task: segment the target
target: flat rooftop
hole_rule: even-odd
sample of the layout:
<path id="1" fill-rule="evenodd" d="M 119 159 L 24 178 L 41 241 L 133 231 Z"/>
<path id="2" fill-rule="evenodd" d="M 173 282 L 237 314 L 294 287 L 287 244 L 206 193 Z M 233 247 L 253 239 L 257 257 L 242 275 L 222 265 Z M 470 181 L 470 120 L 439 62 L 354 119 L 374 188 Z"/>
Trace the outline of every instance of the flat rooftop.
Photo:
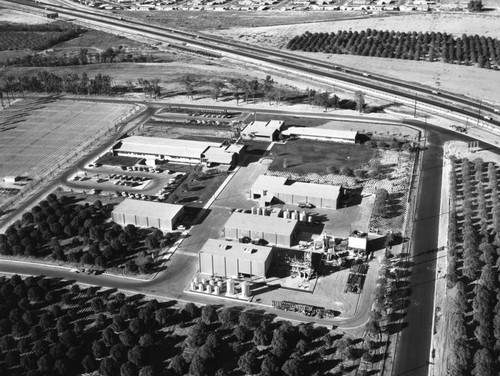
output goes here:
<path id="1" fill-rule="evenodd" d="M 170 204 L 166 203 L 129 199 L 127 198 L 113 209 L 113 212 L 128 214 L 131 214 L 143 217 L 160 218 L 169 220 L 173 218 L 183 209 L 183 205 Z"/>
<path id="2" fill-rule="evenodd" d="M 273 120 L 269 121 L 256 121 L 252 122 L 245 127 L 243 131 L 244 134 L 252 134 L 270 136 L 277 130 L 280 130 L 283 125 L 283 121 Z"/>
<path id="3" fill-rule="evenodd" d="M 266 190 L 272 193 L 290 194 L 303 196 L 323 198 L 337 198 L 340 193 L 341 186 L 333 185 L 328 185 L 312 183 L 298 182 L 291 181 L 283 177 L 277 177 L 265 175 L 260 175 L 256 180 L 252 187 L 252 191 L 259 191 Z"/>
<path id="4" fill-rule="evenodd" d="M 221 147 L 220 143 L 187 140 L 156 137 L 136 136 L 131 136 L 120 140 L 121 145 L 114 150 L 121 152 L 174 156 L 192 158 L 200 158 L 202 153 L 210 147 Z"/>
<path id="5" fill-rule="evenodd" d="M 266 233 L 291 234 L 297 225 L 298 221 L 293 219 L 287 219 L 283 218 L 252 214 L 233 212 L 224 225 L 226 227 L 242 229 L 259 232 Z"/>
<path id="6" fill-rule="evenodd" d="M 241 243 L 215 239 L 208 239 L 204 244 L 200 252 L 201 253 L 209 254 L 228 257 L 241 259 L 244 260 L 258 261 L 265 262 L 268 258 L 273 249 L 272 247 L 255 245 L 247 243 Z"/>
<path id="7" fill-rule="evenodd" d="M 358 133 L 357 131 L 352 131 L 332 129 L 313 127 L 290 127 L 282 132 L 283 134 L 288 136 L 292 135 L 301 136 L 305 136 L 323 138 L 328 138 L 351 139 L 354 141 Z"/>

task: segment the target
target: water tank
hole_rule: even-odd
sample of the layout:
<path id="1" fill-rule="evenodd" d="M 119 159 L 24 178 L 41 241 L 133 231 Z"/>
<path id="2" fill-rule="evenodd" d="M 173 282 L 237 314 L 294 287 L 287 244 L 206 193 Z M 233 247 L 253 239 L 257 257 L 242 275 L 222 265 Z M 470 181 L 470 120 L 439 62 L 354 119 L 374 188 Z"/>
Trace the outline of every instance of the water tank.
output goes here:
<path id="1" fill-rule="evenodd" d="M 301 212 L 299 216 L 299 220 L 303 222 L 307 221 L 306 220 L 306 214 L 305 212 Z"/>
<path id="2" fill-rule="evenodd" d="M 201 279 L 201 283 L 204 284 L 206 284 L 206 280 L 205 279 Z"/>
<path id="3" fill-rule="evenodd" d="M 292 214 L 291 218 L 295 220 L 298 220 L 298 211 L 293 211 Z"/>
<path id="4" fill-rule="evenodd" d="M 234 295 L 234 290 L 235 284 L 233 279 L 231 278 L 227 280 L 226 285 L 226 290 L 228 295 Z"/>
<path id="5" fill-rule="evenodd" d="M 206 293 L 211 294 L 212 292 L 212 284 L 211 286 L 210 284 L 206 286 Z"/>
<path id="6" fill-rule="evenodd" d="M 217 286 L 220 288 L 222 288 L 223 284 L 223 282 L 219 280 L 217 283 Z"/>
<path id="7" fill-rule="evenodd" d="M 215 280 L 211 279 L 210 278 L 209 284 L 210 286 L 214 286 L 215 284 Z"/>
<path id="8" fill-rule="evenodd" d="M 290 219 L 290 212 L 288 209 L 284 211 L 283 216 L 284 218 L 289 219 Z"/>
<path id="9" fill-rule="evenodd" d="M 198 276 L 195 276 L 193 280 L 196 286 L 197 284 L 198 286 L 199 280 Z"/>
<path id="10" fill-rule="evenodd" d="M 307 222 L 312 223 L 313 219 L 314 218 L 310 215 L 308 215 L 307 218 Z"/>
<path id="11" fill-rule="evenodd" d="M 241 284 L 241 292 L 242 298 L 248 298 L 250 293 L 250 287 L 248 282 L 247 281 L 243 281 Z"/>
<path id="12" fill-rule="evenodd" d="M 192 291 L 196 290 L 196 283 L 193 281 L 192 281 L 190 286 L 190 290 L 192 290 Z"/>
<path id="13" fill-rule="evenodd" d="M 203 283 L 199 283 L 198 286 L 198 291 L 203 292 L 204 287 Z"/>
<path id="14" fill-rule="evenodd" d="M 220 295 L 220 288 L 218 285 L 214 287 L 214 292 L 212 292 L 216 295 Z"/>

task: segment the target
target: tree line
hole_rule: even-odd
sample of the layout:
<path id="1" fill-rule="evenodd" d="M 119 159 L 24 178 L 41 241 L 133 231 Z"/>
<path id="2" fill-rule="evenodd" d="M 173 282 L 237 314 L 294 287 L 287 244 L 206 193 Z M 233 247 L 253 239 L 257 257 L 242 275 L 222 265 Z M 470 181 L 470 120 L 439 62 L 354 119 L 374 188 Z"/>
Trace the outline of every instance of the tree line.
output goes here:
<path id="1" fill-rule="evenodd" d="M 480 158 L 473 161 L 451 159 L 450 186 L 450 200 L 447 284 L 448 291 L 447 306 L 447 314 L 450 320 L 448 336 L 452 355 L 447 361 L 450 375 L 470 374 L 474 376 L 485 375 L 497 375 L 500 369 L 498 358 L 500 351 L 500 286 L 499 282 L 500 252 L 500 209 L 498 193 L 497 166 L 493 163 L 485 164 Z M 473 291 L 472 298 L 468 294 Z"/>
<path id="2" fill-rule="evenodd" d="M 500 39 L 476 35 L 472 36 L 464 34 L 460 37 L 455 37 L 450 34 L 438 32 L 405 32 L 385 31 L 373 29 L 367 29 L 359 32 L 355 31 L 340 30 L 332 33 L 313 33 L 307 32 L 291 39 L 287 45 L 287 49 L 311 52 L 320 52 L 338 54 L 347 54 L 411 60 L 435 61 L 440 60 L 446 63 L 471 65 L 476 63 L 478 67 L 498 69 L 500 62 Z"/>
<path id="3" fill-rule="evenodd" d="M 82 48 L 76 53 L 70 53 L 63 56 L 54 55 L 50 55 L 42 53 L 34 54 L 29 54 L 17 57 L 12 57 L 5 60 L 4 63 L 7 66 L 23 66 L 44 67 L 67 66 L 86 65 L 90 64 L 109 63 L 136 62 L 150 62 L 157 61 L 155 57 L 151 54 L 143 55 L 144 54 L 137 55 L 127 52 L 123 45 L 115 49 L 110 47 L 99 53 L 89 53 L 88 49 Z"/>
<path id="4" fill-rule="evenodd" d="M 86 265 L 102 270 L 111 267 L 122 265 L 127 272 L 149 274 L 156 265 L 149 251 L 155 251 L 172 243 L 175 239 L 172 234 L 164 234 L 159 230 L 139 229 L 132 225 L 123 226 L 105 222 L 109 219 L 112 208 L 104 205 L 98 200 L 92 205 L 87 203 L 81 206 L 66 196 L 58 197 L 52 193 L 47 198 L 22 215 L 21 220 L 10 226 L 4 234 L 0 234 L 0 254 L 8 256 L 42 258 L 49 258 L 55 261 Z"/>
<path id="5" fill-rule="evenodd" d="M 323 328 L 305 324 L 293 325 L 287 321 L 273 321 L 273 316 L 245 311 L 235 307 L 217 308 L 209 304 L 201 308 L 190 302 L 179 308 L 173 301 L 161 303 L 155 300 L 145 300 L 140 296 L 127 296 L 120 292 L 93 287 L 83 288 L 70 282 L 46 278 L 42 276 L 22 278 L 15 274 L 12 278 L 0 277 L 0 374 L 35 376 L 67 376 L 96 372 L 104 376 L 180 376 L 188 373 L 192 376 L 217 376 L 251 374 L 263 376 L 283 376 L 322 375 L 334 368 L 340 371 L 356 368 L 355 360 L 361 358 L 366 362 L 372 362 L 370 351 L 381 346 L 376 342 L 333 333 Z"/>

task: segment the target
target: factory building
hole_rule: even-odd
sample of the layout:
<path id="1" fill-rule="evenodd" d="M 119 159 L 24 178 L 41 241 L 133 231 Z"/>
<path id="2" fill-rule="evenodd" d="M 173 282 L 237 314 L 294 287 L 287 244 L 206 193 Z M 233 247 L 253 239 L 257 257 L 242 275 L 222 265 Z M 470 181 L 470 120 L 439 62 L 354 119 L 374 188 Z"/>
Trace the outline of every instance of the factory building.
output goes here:
<path id="1" fill-rule="evenodd" d="M 203 246 L 199 253 L 199 270 L 201 274 L 213 276 L 217 276 L 238 278 L 242 274 L 252 276 L 265 278 L 267 272 L 271 264 L 273 247 L 262 246 L 246 243 L 233 242 L 224 240 L 212 239 L 208 239 Z"/>
<path id="2" fill-rule="evenodd" d="M 296 232 L 298 221 L 294 219 L 275 217 L 234 212 L 228 219 L 224 226 L 224 235 L 226 239 L 231 239 L 240 240 L 247 238 L 254 242 L 264 241 L 270 245 L 275 245 L 289 247 L 293 244 Z"/>
<path id="3" fill-rule="evenodd" d="M 261 206 L 271 205 L 273 202 L 278 202 L 295 205 L 307 204 L 311 204 L 319 208 L 337 209 L 344 193 L 344 189 L 340 186 L 317 184 L 291 181 L 284 177 L 278 177 L 262 175 L 257 178 L 250 191 L 251 199 L 258 201 Z"/>
<path id="4" fill-rule="evenodd" d="M 242 130 L 241 134 L 243 139 L 254 140 L 268 141 L 270 142 L 278 140 L 280 133 L 284 126 L 284 121 L 272 120 L 270 121 L 254 121 L 250 123 Z"/>
<path id="5" fill-rule="evenodd" d="M 293 137 L 323 141 L 346 143 L 356 143 L 358 132 L 356 131 L 338 130 L 325 128 L 311 127 L 291 127 L 281 132 L 284 136 Z"/>
<path id="6" fill-rule="evenodd" d="M 185 208 L 181 205 L 170 204 L 166 203 L 126 199 L 116 206 L 112 213 L 112 220 L 118 224 L 123 225 L 133 224 L 138 227 L 155 227 L 163 231 L 171 231 L 175 229 L 183 214 Z"/>
<path id="7" fill-rule="evenodd" d="M 218 164 L 223 165 L 233 166 L 237 164 L 244 150 L 245 146 L 243 145 L 212 142 L 198 141 L 152 137 L 136 136 L 132 136 L 120 140 L 113 148 L 113 154 L 119 156 L 124 156 L 141 158 L 145 158 L 148 165 L 155 165 L 159 162 L 167 162 L 189 164 L 193 164 L 204 163 L 208 165 Z"/>

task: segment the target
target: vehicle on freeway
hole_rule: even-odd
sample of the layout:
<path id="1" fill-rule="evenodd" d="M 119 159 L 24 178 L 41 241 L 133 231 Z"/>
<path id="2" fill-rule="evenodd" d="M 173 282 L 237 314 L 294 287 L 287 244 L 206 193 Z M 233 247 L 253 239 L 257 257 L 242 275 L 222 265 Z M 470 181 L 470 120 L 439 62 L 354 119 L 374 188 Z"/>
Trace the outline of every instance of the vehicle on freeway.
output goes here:
<path id="1" fill-rule="evenodd" d="M 452 125 L 452 128 L 456 129 L 458 131 L 463 133 L 467 133 L 467 129 L 465 127 L 461 126 Z"/>
<path id="2" fill-rule="evenodd" d="M 370 77 L 371 75 L 367 73 L 363 73 L 363 76 Z"/>
<path id="3" fill-rule="evenodd" d="M 432 94 L 440 95 L 441 93 L 440 92 L 436 90 L 432 90 Z"/>
<path id="4" fill-rule="evenodd" d="M 70 272 L 77 273 L 84 272 L 85 270 L 86 269 L 72 268 L 71 267 Z"/>
<path id="5" fill-rule="evenodd" d="M 484 119 L 490 121 L 491 121 L 494 119 L 490 116 L 484 115 L 486 116 L 483 116 Z"/>
<path id="6" fill-rule="evenodd" d="M 495 109 L 494 110 L 495 113 L 500 113 L 500 109 L 497 108 Z"/>

